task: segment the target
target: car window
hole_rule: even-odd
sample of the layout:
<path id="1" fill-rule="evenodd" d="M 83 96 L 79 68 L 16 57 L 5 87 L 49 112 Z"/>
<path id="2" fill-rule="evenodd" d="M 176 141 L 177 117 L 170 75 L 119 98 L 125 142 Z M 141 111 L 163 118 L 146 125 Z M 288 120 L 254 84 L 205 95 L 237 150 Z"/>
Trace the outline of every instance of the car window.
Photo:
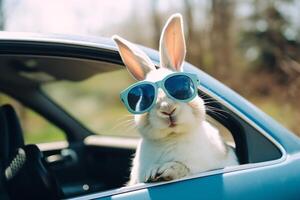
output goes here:
<path id="1" fill-rule="evenodd" d="M 44 143 L 58 141 L 66 140 L 65 135 L 62 130 L 61 130 L 48 121 L 40 115 L 32 110 L 24 106 L 17 101 L 7 95 L 0 93 L 0 105 L 9 104 L 13 106 L 16 111 L 19 118 L 23 130 L 24 136 L 25 144 L 31 144 Z"/>
<path id="2" fill-rule="evenodd" d="M 137 137 L 139 136 L 134 126 L 133 118 L 119 99 L 119 93 L 135 81 L 124 68 L 116 71 L 101 73 L 79 82 L 63 80 L 43 84 L 42 89 L 52 99 L 92 131 L 97 134 L 106 135 L 128 137 Z M 234 146 L 234 142 L 229 130 L 209 116 L 208 119 L 213 125 L 219 129 L 225 140 L 229 142 Z"/>

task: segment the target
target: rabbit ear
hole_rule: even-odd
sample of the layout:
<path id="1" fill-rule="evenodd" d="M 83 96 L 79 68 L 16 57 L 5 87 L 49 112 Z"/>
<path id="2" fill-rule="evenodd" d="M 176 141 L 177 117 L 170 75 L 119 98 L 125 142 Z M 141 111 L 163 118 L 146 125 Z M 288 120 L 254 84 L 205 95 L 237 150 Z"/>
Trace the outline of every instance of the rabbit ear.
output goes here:
<path id="1" fill-rule="evenodd" d="M 116 35 L 115 34 L 112 38 L 116 43 L 118 47 L 121 57 L 128 70 L 133 76 L 135 79 L 140 80 L 144 80 L 147 73 L 152 70 L 156 69 L 154 65 L 146 54 L 134 46 L 133 44 L 126 40 Z"/>
<path id="2" fill-rule="evenodd" d="M 181 14 L 173 14 L 168 20 L 165 26 L 164 26 L 160 40 L 160 58 L 161 66 L 169 68 L 173 70 L 180 71 L 182 70 L 181 67 L 185 57 L 186 52 L 186 48 L 184 36 L 183 26 L 183 22 Z"/>

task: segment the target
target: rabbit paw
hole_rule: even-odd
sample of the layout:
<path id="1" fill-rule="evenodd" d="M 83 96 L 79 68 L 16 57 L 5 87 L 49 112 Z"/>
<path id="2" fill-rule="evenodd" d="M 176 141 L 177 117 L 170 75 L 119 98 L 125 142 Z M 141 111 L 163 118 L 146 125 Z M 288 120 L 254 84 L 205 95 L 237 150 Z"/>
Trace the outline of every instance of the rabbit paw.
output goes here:
<path id="1" fill-rule="evenodd" d="M 165 163 L 162 165 L 152 168 L 146 178 L 146 182 L 151 182 L 168 181 L 178 179 L 188 175 L 190 171 L 185 165 L 180 162 L 175 161 L 173 162 L 169 162 Z"/>

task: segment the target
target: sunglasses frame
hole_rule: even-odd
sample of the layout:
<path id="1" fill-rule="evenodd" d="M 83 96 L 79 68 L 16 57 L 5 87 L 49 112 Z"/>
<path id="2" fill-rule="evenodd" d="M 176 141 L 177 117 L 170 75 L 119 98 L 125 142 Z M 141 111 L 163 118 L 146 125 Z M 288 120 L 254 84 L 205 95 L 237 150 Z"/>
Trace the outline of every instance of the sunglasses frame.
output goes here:
<path id="1" fill-rule="evenodd" d="M 148 112 L 154 105 L 156 102 L 158 90 L 158 88 L 161 88 L 170 99 L 181 102 L 188 102 L 190 101 L 197 96 L 198 92 L 197 93 L 198 89 L 197 87 L 200 82 L 197 76 L 197 75 L 191 73 L 181 72 L 178 72 L 170 74 L 163 79 L 159 81 L 155 82 L 145 81 L 140 81 L 131 85 L 120 93 L 120 97 L 122 101 L 125 105 L 128 111 L 133 114 L 140 114 Z M 146 109 L 142 111 L 134 111 L 134 110 L 130 108 L 127 97 L 132 88 L 144 84 L 149 84 L 153 86 L 154 88 L 154 98 L 152 104 Z M 169 93 L 165 87 L 165 82 L 167 79 L 178 75 L 182 75 L 186 76 L 190 78 L 194 86 L 194 93 L 190 98 L 182 100 L 176 98 L 169 94 Z"/>

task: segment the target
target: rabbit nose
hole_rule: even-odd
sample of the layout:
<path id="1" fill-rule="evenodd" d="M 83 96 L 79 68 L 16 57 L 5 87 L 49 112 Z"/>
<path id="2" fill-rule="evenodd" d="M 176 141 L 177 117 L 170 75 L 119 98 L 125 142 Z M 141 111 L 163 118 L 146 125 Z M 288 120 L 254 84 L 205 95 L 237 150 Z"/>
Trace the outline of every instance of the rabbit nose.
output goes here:
<path id="1" fill-rule="evenodd" d="M 170 109 L 165 110 L 167 109 L 162 110 L 158 110 L 157 113 L 158 116 L 165 118 L 166 117 L 170 117 L 174 115 L 176 110 L 176 107 L 174 107 Z"/>
<path id="2" fill-rule="evenodd" d="M 162 111 L 161 112 L 163 115 L 170 116 L 175 112 L 176 108 L 172 109 L 174 110 L 168 112 Z"/>

